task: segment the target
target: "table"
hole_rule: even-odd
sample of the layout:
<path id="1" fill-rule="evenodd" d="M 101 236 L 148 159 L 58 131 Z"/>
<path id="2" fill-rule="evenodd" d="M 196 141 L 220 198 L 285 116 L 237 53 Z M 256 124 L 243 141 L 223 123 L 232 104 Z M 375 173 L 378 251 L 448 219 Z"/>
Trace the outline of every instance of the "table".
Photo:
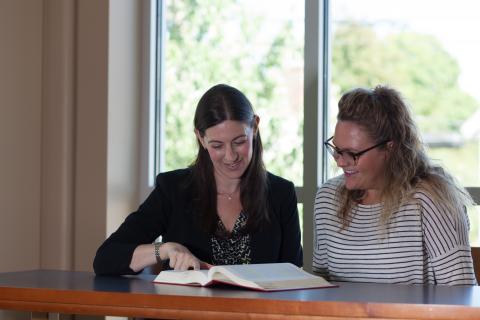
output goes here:
<path id="1" fill-rule="evenodd" d="M 335 288 L 285 291 L 264 293 L 225 286 L 209 288 L 155 284 L 151 282 L 154 276 L 148 275 L 117 277 L 103 277 L 87 272 L 76 272 L 52 270 L 35 270 L 18 272 L 0 273 L 0 309 L 28 311 L 48 317 L 48 313 L 55 313 L 141 317 L 173 319 L 353 319 L 480 319 L 480 286 L 462 287 L 375 284 L 341 283 Z"/>

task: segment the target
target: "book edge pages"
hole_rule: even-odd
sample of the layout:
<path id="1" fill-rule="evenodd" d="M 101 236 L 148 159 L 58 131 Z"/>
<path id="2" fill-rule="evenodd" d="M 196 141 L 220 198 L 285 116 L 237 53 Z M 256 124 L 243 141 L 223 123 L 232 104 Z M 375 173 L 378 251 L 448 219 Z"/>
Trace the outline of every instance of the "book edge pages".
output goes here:
<path id="1" fill-rule="evenodd" d="M 266 291 L 293 290 L 321 288 L 336 287 L 336 285 L 333 285 L 326 280 L 320 277 L 316 278 L 300 279 L 291 280 L 269 281 L 262 282 L 258 282 L 258 285 Z"/>

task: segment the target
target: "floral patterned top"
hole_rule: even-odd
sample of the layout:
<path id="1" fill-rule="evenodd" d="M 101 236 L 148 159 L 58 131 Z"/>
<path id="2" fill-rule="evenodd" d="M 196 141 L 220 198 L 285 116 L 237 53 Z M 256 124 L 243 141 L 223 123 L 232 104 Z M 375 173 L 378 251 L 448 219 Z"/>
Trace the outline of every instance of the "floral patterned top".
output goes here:
<path id="1" fill-rule="evenodd" d="M 247 217 L 242 211 L 236 222 L 231 233 L 227 231 L 220 219 L 219 219 L 216 231 L 211 238 L 211 242 L 213 257 L 213 264 L 218 265 L 245 264 L 250 264 L 251 258 L 250 235 L 242 232 L 243 227 L 246 225 Z"/>

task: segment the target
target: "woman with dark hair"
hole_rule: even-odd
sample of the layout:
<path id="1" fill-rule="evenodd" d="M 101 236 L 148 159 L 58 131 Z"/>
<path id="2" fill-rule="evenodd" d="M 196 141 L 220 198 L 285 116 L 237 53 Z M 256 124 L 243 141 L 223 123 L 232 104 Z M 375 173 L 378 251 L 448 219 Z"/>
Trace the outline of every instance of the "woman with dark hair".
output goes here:
<path id="1" fill-rule="evenodd" d="M 213 87 L 204 94 L 197 105 L 194 120 L 195 133 L 198 144 L 198 153 L 195 161 L 190 167 L 159 174 L 153 191 L 136 212 L 130 214 L 123 223 L 98 249 L 93 264 L 96 274 L 134 274 L 142 271 L 145 267 L 160 263 L 165 267 L 177 270 L 198 269 L 207 264 L 235 264 L 289 262 L 301 267 L 303 258 L 300 240 L 300 231 L 295 190 L 291 182 L 267 172 L 262 161 L 262 144 L 258 127 L 260 119 L 254 112 L 251 104 L 244 94 L 231 86 L 221 84 Z M 154 242 L 161 235 L 162 242 Z"/>
<path id="2" fill-rule="evenodd" d="M 469 225 L 465 207 L 474 204 L 469 194 L 441 167 L 431 162 L 426 153 L 406 103 L 396 90 L 382 85 L 371 90 L 360 88 L 349 91 L 341 97 L 334 136 L 325 141 L 325 146 L 343 172 L 341 176 L 328 180 L 317 192 L 314 209 L 314 240 L 313 270 L 335 281 L 460 285 L 472 285 L 476 283 L 468 237 Z"/>

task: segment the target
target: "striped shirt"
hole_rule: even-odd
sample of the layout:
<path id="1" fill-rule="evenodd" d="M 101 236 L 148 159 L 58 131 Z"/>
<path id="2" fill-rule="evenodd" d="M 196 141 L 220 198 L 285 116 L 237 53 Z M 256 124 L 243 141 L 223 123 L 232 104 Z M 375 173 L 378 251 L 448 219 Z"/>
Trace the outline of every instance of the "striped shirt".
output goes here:
<path id="1" fill-rule="evenodd" d="M 334 281 L 421 284 L 466 285 L 476 284 L 468 237 L 468 218 L 466 213 L 459 215 L 447 214 L 433 202 L 428 193 L 421 189 L 416 191 L 412 200 L 402 205 L 391 217 L 386 226 L 380 227 L 379 220 L 383 204 L 365 205 L 359 204 L 355 206 L 351 223 L 343 230 L 341 221 L 337 215 L 339 204 L 334 194 L 343 181 L 343 176 L 328 180 L 318 191 L 315 198 L 314 215 L 314 238 L 313 271 Z"/>

